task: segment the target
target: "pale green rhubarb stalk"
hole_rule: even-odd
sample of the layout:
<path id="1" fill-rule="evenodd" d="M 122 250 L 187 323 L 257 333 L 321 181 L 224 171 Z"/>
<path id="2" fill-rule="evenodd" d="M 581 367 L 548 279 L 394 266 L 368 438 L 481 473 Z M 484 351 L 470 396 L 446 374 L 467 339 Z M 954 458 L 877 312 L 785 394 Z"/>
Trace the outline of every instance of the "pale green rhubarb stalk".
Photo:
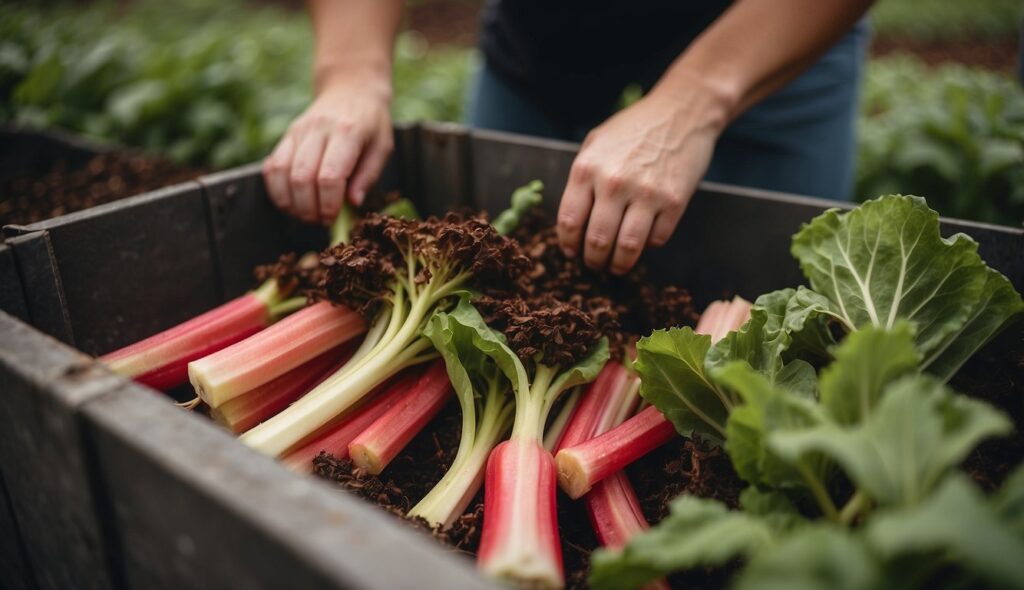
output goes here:
<path id="1" fill-rule="evenodd" d="M 422 330 L 436 310 L 448 307 L 459 293 L 463 292 L 473 274 L 463 260 L 450 259 L 451 253 L 442 252 L 440 248 L 417 248 L 409 241 L 402 243 L 399 237 L 394 244 L 400 254 L 401 265 L 396 264 L 395 273 L 389 278 L 383 309 L 374 321 L 371 330 L 381 330 L 382 336 L 366 352 L 276 416 L 246 433 L 240 439 L 256 450 L 272 456 L 278 456 L 292 448 L 357 403 L 376 386 L 401 369 L 434 357 L 433 346 Z M 512 230 L 527 208 L 534 206 L 540 197 L 536 194 L 538 184 L 523 188 L 513 196 L 513 208 L 520 212 L 508 215 L 504 213 L 495 219 L 495 226 L 502 235 Z"/>
<path id="2" fill-rule="evenodd" d="M 484 468 L 491 451 L 506 434 L 511 425 L 514 407 L 509 392 L 509 381 L 495 362 L 481 348 L 493 345 L 485 338 L 490 332 L 477 311 L 464 300 L 452 312 L 435 314 L 425 331 L 444 360 L 450 382 L 456 393 L 462 413 L 462 425 L 459 447 L 448 471 L 442 478 L 410 512 L 409 516 L 421 517 L 433 526 L 448 527 L 462 514 L 483 483 Z"/>
<path id="3" fill-rule="evenodd" d="M 578 499 L 591 490 L 596 483 L 618 472 L 636 460 L 678 436 L 673 424 L 654 406 L 649 406 L 617 426 L 598 436 L 561 449 L 556 455 L 559 485 L 571 498 Z M 709 305 L 695 328 L 695 332 L 712 335 L 712 342 L 722 338 L 730 331 L 738 329 L 749 319 L 751 304 L 737 296 L 731 301 L 716 301 Z"/>

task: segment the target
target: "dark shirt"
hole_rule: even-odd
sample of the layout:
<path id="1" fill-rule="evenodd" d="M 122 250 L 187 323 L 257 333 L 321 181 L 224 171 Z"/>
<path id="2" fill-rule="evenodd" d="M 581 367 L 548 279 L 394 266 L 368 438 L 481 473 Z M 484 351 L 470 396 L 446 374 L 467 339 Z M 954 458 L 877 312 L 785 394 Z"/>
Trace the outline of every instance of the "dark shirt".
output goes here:
<path id="1" fill-rule="evenodd" d="M 488 65 L 554 116 L 583 123 L 600 121 L 613 109 L 624 88 L 635 82 L 647 90 L 691 41 L 727 8 L 732 0 L 629 0 L 625 2 L 598 0 L 489 0 L 482 17 L 480 45 Z"/>

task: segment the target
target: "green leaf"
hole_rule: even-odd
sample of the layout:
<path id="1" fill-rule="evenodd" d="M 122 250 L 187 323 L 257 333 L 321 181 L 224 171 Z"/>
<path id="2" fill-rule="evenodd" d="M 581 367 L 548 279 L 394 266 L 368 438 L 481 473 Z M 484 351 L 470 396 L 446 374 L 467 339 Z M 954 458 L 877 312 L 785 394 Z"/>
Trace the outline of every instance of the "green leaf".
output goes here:
<path id="1" fill-rule="evenodd" d="M 744 403 L 732 411 L 727 422 L 725 447 L 738 474 L 747 482 L 774 487 L 803 487 L 806 483 L 806 473 L 814 474 L 820 480 L 824 473 L 825 465 L 815 457 L 797 457 L 793 460 L 784 460 L 768 447 L 767 441 L 772 432 L 807 429 L 819 423 L 821 418 L 816 404 L 770 383 L 766 377 L 742 362 L 734 362 L 715 371 L 714 376 L 717 381 L 739 393 Z"/>
<path id="2" fill-rule="evenodd" d="M 491 355 L 498 349 L 497 343 L 504 343 L 504 336 L 487 326 L 480 314 L 467 299 L 463 298 L 451 313 L 437 311 L 431 318 L 423 332 L 432 342 L 445 361 L 447 372 L 464 412 L 473 410 L 477 392 L 486 390 L 487 382 L 499 377 L 499 371 Z"/>
<path id="3" fill-rule="evenodd" d="M 886 385 L 903 375 L 916 371 L 920 357 L 914 347 L 911 325 L 903 321 L 897 323 L 891 333 L 881 329 L 869 328 L 851 334 L 835 350 L 836 362 L 822 370 L 820 381 L 821 401 L 826 410 L 837 423 L 843 425 L 857 424 L 870 415 Z"/>
<path id="4" fill-rule="evenodd" d="M 400 198 L 381 209 L 380 214 L 392 217 L 417 220 L 422 218 L 420 214 L 411 200 L 406 198 Z"/>
<path id="5" fill-rule="evenodd" d="M 951 367 L 957 367 L 1000 326 L 1022 311 L 1019 295 L 1003 294 L 996 298 L 984 296 L 983 289 L 994 284 L 989 269 L 977 254 L 977 243 L 966 235 L 958 234 L 947 239 L 940 237 L 938 216 L 921 197 L 893 195 L 866 202 L 850 212 L 830 210 L 804 225 L 793 241 L 791 249 L 814 290 L 827 298 L 828 312 L 839 318 L 850 331 L 869 326 L 892 328 L 900 318 L 914 323 L 916 347 L 928 358 L 940 350 L 944 358 L 939 368 L 942 375 Z M 965 328 L 975 317 L 979 318 L 976 328 Z M 959 345 L 960 338 L 970 338 L 971 342 Z"/>
<path id="6" fill-rule="evenodd" d="M 959 464 L 976 445 L 985 438 L 1008 433 L 1013 426 L 1006 417 L 985 403 L 956 394 L 931 376 L 911 374 L 886 387 L 875 410 L 855 428 L 844 428 L 833 422 L 823 422 L 815 428 L 788 431 L 777 429 L 769 434 L 768 443 L 773 451 L 792 463 L 812 453 L 822 453 L 836 460 L 859 489 L 881 506 L 913 506 L 926 498 L 939 480 L 952 468 Z"/>
<path id="7" fill-rule="evenodd" d="M 723 441 L 725 433 L 725 422 L 728 415 L 728 394 L 712 382 L 705 368 L 705 358 L 711 345 L 710 336 L 697 334 L 689 327 L 655 331 L 648 336 L 641 338 L 637 345 L 637 359 L 634 366 L 641 379 L 640 395 L 654 405 L 672 422 L 679 433 L 685 436 L 697 433 L 714 441 Z"/>
<path id="8" fill-rule="evenodd" d="M 671 514 L 656 526 L 633 537 L 621 551 L 597 550 L 592 556 L 589 582 L 593 590 L 635 588 L 671 572 L 703 566 L 721 566 L 735 559 L 751 555 L 774 540 L 779 531 L 763 518 L 743 512 L 729 511 L 721 502 L 684 495 L 671 502 Z"/>
<path id="9" fill-rule="evenodd" d="M 734 587 L 740 590 L 872 590 L 881 586 L 881 568 L 863 540 L 845 530 L 829 525 L 817 525 L 799 529 L 786 536 L 777 543 L 756 554 L 738 576 Z"/>
<path id="10" fill-rule="evenodd" d="M 507 345 L 504 335 L 488 326 L 479 312 L 466 297 L 462 297 L 453 310 L 447 313 L 441 312 L 435 314 L 423 333 L 432 340 L 447 362 L 448 354 L 453 354 L 451 346 L 455 347 L 455 354 L 461 349 L 476 351 L 471 356 L 459 357 L 459 363 L 465 367 L 467 362 L 475 369 L 480 368 L 485 356 L 494 361 L 516 391 L 529 388 L 529 380 L 524 367 L 516 355 Z"/>
<path id="11" fill-rule="evenodd" d="M 543 199 L 541 192 L 544 184 L 539 180 L 534 180 L 529 183 L 515 190 L 512 195 L 510 207 L 501 213 L 493 220 L 492 225 L 499 234 L 507 235 L 513 232 L 519 225 L 526 214 L 541 203 Z"/>
<path id="12" fill-rule="evenodd" d="M 913 508 L 877 514 L 867 526 L 866 535 L 875 551 L 885 558 L 893 561 L 901 557 L 900 566 L 906 568 L 907 556 L 930 556 L 948 566 L 950 561 L 999 587 L 1024 588 L 1024 538 L 990 506 L 986 504 L 984 496 L 963 475 L 955 474 L 945 479 L 932 495 Z"/>
<path id="13" fill-rule="evenodd" d="M 987 269 L 986 278 L 980 299 L 973 307 L 967 321 L 951 334 L 923 360 L 923 365 L 928 371 L 944 380 L 950 379 L 967 359 L 1024 312 L 1024 301 L 1007 278 L 995 270 Z"/>

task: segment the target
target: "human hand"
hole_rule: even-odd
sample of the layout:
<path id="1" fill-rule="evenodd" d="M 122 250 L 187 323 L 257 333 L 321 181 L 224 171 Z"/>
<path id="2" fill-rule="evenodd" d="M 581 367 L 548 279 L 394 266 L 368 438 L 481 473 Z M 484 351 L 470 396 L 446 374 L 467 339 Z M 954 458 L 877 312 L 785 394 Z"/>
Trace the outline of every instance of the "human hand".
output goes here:
<path id="1" fill-rule="evenodd" d="M 694 190 L 709 165 L 715 143 L 727 120 L 725 101 L 718 99 L 713 92 L 701 90 L 698 84 L 681 91 L 657 88 L 632 106 L 618 113 L 590 132 L 574 162 L 558 213 L 557 228 L 560 244 L 567 257 L 574 257 L 580 250 L 583 236 L 583 258 L 588 267 L 599 270 L 609 266 L 612 273 L 625 274 L 635 265 L 645 246 L 661 246 L 667 242 L 679 221 Z"/>
<path id="2" fill-rule="evenodd" d="M 390 83 L 376 84 L 362 76 L 349 76 L 324 87 L 307 110 L 293 122 L 272 153 L 263 163 L 263 172 L 270 198 L 279 208 L 307 222 L 332 223 L 346 198 L 355 206 L 361 204 L 369 187 L 376 181 L 393 148 L 393 141 L 390 111 Z"/>

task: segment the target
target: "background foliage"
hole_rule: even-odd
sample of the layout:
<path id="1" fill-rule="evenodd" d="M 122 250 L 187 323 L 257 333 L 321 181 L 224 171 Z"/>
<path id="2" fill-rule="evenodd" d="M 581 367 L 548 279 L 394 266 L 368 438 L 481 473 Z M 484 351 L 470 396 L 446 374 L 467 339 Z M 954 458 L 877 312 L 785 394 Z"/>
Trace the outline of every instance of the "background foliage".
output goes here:
<path id="1" fill-rule="evenodd" d="M 101 3 L 39 7 L 0 5 L 0 123 L 63 128 L 96 139 L 144 148 L 190 164 L 218 169 L 262 158 L 310 99 L 311 32 L 303 12 L 234 0 L 212 3 L 190 0 L 171 4 L 140 0 L 126 4 Z M 932 69 L 905 57 L 873 59 L 867 74 L 860 127 L 859 166 L 856 194 L 865 199 L 888 192 L 922 193 L 944 214 L 1012 224 L 1024 221 L 1024 93 L 1006 75 L 948 65 Z M 477 55 L 470 48 L 430 46 L 421 34 L 409 30 L 400 37 L 396 54 L 394 115 L 397 120 L 460 120 L 466 87 Z M 1016 34 L 1021 8 L 1019 0 L 979 0 L 969 3 L 945 0 L 881 0 L 872 16 L 878 35 L 928 39 L 962 37 L 1006 39 Z"/>

